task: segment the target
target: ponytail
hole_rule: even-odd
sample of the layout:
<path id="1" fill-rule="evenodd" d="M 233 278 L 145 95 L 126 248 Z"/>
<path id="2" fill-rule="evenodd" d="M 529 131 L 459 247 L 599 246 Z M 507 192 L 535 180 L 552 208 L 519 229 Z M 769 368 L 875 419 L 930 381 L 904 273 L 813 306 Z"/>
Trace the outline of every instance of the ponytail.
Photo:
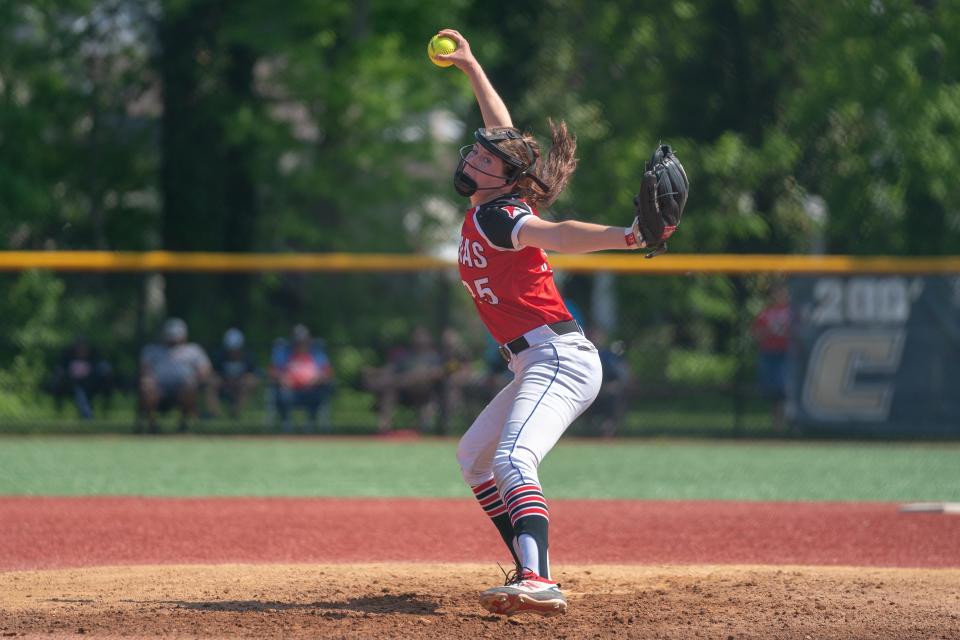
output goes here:
<path id="1" fill-rule="evenodd" d="M 539 146 L 533 135 L 524 131 L 522 140 L 511 140 L 500 143 L 500 147 L 512 156 L 527 161 L 525 149 L 528 145 L 538 160 L 530 172 L 536 179 L 527 175 L 521 175 L 517 182 L 519 195 L 537 208 L 550 206 L 563 191 L 577 166 L 576 151 L 576 139 L 563 121 L 556 122 L 548 120 L 551 131 L 551 147 L 546 159 L 542 158 Z"/>

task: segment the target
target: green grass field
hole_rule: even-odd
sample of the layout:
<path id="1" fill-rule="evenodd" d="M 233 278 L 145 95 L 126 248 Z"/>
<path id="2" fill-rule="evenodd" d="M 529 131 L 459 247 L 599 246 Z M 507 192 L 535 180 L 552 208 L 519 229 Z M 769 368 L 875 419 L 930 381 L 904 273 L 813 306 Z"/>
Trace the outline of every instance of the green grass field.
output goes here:
<path id="1" fill-rule="evenodd" d="M 424 438 L 416 441 L 321 437 L 275 438 L 266 437 L 0 436 L 0 495 L 291 496 L 469 497 L 455 459 L 456 440 Z M 865 501 L 960 501 L 960 443 L 885 443 L 673 440 L 665 439 L 601 441 L 565 438 L 542 464 L 541 478 L 549 498 L 576 498 Z"/>

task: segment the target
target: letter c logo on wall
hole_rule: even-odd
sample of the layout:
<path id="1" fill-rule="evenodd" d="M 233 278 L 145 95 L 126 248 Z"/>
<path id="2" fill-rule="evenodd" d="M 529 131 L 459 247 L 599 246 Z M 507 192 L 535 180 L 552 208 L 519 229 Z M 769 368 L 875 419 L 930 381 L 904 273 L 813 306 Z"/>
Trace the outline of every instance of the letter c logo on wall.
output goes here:
<path id="1" fill-rule="evenodd" d="M 893 392 L 893 378 L 887 381 L 867 382 L 857 379 L 862 374 L 880 375 L 896 373 L 901 362 L 906 333 L 904 329 L 894 328 L 859 329 L 855 328 L 834 328 L 821 333 L 811 353 L 802 394 L 803 408 L 812 416 L 825 421 L 851 420 L 865 422 L 882 422 L 888 418 Z"/>

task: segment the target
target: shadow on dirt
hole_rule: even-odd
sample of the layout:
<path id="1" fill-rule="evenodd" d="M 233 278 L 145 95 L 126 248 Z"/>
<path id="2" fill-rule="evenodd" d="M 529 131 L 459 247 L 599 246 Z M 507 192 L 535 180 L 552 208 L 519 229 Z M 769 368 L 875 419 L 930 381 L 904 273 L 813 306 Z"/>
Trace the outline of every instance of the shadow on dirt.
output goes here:
<path id="1" fill-rule="evenodd" d="M 180 608 L 204 611 L 253 612 L 321 609 L 333 612 L 355 612 L 379 614 L 395 614 L 436 615 L 439 604 L 414 593 L 405 593 L 353 598 L 343 601 L 297 602 L 282 602 L 253 600 L 231 601 L 155 601 L 156 604 L 174 605 Z"/>

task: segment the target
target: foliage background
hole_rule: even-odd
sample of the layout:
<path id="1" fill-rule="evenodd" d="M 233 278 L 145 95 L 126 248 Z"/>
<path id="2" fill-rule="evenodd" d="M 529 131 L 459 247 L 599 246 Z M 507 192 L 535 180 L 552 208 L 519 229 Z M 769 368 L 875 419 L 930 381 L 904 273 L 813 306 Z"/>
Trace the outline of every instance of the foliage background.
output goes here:
<path id="1" fill-rule="evenodd" d="M 426 40 L 439 28 L 453 26 L 465 34 L 519 124 L 543 137 L 548 116 L 566 120 L 579 137 L 579 173 L 549 215 L 626 225 L 642 164 L 660 139 L 678 148 L 694 184 L 689 219 L 671 251 L 947 255 L 960 249 L 960 41 L 960 4 L 955 0 L 644 0 L 626 1 L 312 0 L 15 0 L 0 4 L 0 236 L 6 248 L 263 252 L 450 252 L 462 206 L 449 184 L 457 149 L 481 121 L 465 77 L 453 69 L 439 70 L 425 59 Z M 10 385 L 37 389 L 52 353 L 78 333 L 113 351 L 120 368 L 132 372 L 138 345 L 153 337 L 166 314 L 187 318 L 194 339 L 214 345 L 226 326 L 240 325 L 261 349 L 302 320 L 333 344 L 346 375 L 377 357 L 377 347 L 406 335 L 414 324 L 463 326 L 477 346 L 483 336 L 449 274 L 410 275 L 404 287 L 390 280 L 318 279 L 291 274 L 142 277 L 25 273 L 0 275 L 5 310 L 0 319 L 0 392 L 15 411 Z M 613 333 L 632 337 L 637 369 L 666 371 L 671 362 L 736 352 L 746 310 L 760 306 L 765 280 L 748 287 L 724 278 L 655 279 L 621 278 L 614 283 L 622 324 Z M 566 295 L 590 317 L 594 279 L 580 276 L 564 280 Z M 695 368 L 722 379 L 731 369 L 715 358 Z"/>

